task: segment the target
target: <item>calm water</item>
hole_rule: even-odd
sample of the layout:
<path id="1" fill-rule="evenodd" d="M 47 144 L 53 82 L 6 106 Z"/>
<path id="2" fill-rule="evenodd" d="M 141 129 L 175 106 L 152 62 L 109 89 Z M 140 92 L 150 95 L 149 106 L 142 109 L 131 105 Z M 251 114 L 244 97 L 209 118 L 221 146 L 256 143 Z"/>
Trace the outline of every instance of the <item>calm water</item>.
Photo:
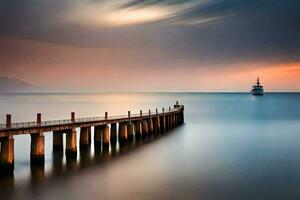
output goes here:
<path id="1" fill-rule="evenodd" d="M 107 111 L 111 114 L 126 114 L 128 110 L 136 113 L 141 109 L 145 110 L 166 107 L 173 104 L 177 100 L 185 105 L 185 124 L 162 136 L 147 139 L 123 146 L 114 147 L 107 151 L 98 152 L 92 147 L 90 151 L 80 153 L 77 160 L 66 160 L 63 154 L 52 152 L 52 133 L 46 133 L 46 162 L 44 167 L 30 165 L 30 136 L 15 136 L 15 172 L 13 177 L 0 177 L 0 199 L 42 199 L 46 200 L 61 199 L 212 199 L 300 199 L 300 94 L 267 94 L 263 97 L 254 97 L 247 94 L 220 94 L 170 93 L 106 94 L 20 94 L 0 95 L 0 107 L 1 121 L 5 122 L 5 113 L 11 113 L 14 121 L 35 121 L 37 111 L 42 113 L 43 120 L 56 119 L 66 119 L 70 117 L 70 112 L 75 111 L 78 117 L 101 116 Z"/>

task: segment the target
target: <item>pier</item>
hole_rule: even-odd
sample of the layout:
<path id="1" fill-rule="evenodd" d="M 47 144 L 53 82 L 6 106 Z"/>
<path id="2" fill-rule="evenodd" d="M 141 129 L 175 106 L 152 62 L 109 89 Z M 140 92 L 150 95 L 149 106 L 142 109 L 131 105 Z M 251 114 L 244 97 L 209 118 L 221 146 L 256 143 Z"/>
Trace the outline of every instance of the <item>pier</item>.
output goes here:
<path id="1" fill-rule="evenodd" d="M 60 120 L 42 121 L 42 114 L 38 112 L 36 121 L 32 122 L 12 123 L 12 116 L 9 114 L 6 115 L 6 124 L 0 124 L 0 173 L 13 173 L 14 167 L 14 136 L 19 135 L 31 135 L 30 158 L 31 163 L 43 164 L 45 161 L 45 141 L 44 132 L 52 132 L 53 136 L 53 151 L 64 150 L 66 158 L 73 159 L 77 159 L 77 129 L 80 129 L 79 150 L 88 149 L 92 144 L 92 127 L 94 127 L 94 143 L 95 149 L 104 148 L 109 148 L 109 145 L 123 144 L 139 138 L 146 137 L 152 134 L 164 133 L 184 123 L 184 106 L 177 103 L 171 108 L 170 106 L 166 111 L 163 107 L 159 112 L 157 108 L 154 112 L 150 110 L 146 112 L 141 111 L 135 115 L 128 111 L 127 115 L 115 116 L 110 116 L 106 111 L 102 117 L 80 118 L 76 118 L 75 112 L 71 112 L 70 119 Z M 65 149 L 64 147 L 63 134 L 66 134 Z"/>

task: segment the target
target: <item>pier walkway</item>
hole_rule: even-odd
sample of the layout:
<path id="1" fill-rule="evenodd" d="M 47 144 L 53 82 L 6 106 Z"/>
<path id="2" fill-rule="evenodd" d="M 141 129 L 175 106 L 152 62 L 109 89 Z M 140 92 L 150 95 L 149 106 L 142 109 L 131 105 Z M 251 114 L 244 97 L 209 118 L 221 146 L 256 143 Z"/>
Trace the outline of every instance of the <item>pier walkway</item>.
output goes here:
<path id="1" fill-rule="evenodd" d="M 37 113 L 37 120 L 33 122 L 12 123 L 11 115 L 6 115 L 6 124 L 0 124 L 0 142 L 1 146 L 0 157 L 0 172 L 9 173 L 13 172 L 14 168 L 14 136 L 27 134 L 31 136 L 31 143 L 30 158 L 32 163 L 44 163 L 45 141 L 44 132 L 53 132 L 53 150 L 63 150 L 63 134 L 66 134 L 66 142 L 65 153 L 67 158 L 77 158 L 77 133 L 76 129 L 80 128 L 80 137 L 79 141 L 80 149 L 90 148 L 91 142 L 91 128 L 94 127 L 94 144 L 95 148 L 109 148 L 109 145 L 113 145 L 118 142 L 121 144 L 131 141 L 135 138 L 143 137 L 150 134 L 163 133 L 184 123 L 184 105 L 179 105 L 177 101 L 173 108 L 169 107 L 165 112 L 164 107 L 160 113 L 157 108 L 155 112 L 148 111 L 135 114 L 131 114 L 129 110 L 127 115 L 115 116 L 109 116 L 106 111 L 104 117 L 80 118 L 76 118 L 73 111 L 70 118 L 71 119 L 46 121 L 42 121 L 41 113 Z"/>

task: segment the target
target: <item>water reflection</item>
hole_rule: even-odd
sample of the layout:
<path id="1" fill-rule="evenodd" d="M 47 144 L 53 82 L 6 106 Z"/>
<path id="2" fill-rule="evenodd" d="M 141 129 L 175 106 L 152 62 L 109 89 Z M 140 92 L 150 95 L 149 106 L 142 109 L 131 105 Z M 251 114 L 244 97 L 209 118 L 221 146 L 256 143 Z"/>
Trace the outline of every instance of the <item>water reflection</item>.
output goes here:
<path id="1" fill-rule="evenodd" d="M 54 176 L 58 176 L 62 174 L 64 170 L 63 163 L 63 149 L 59 149 L 57 150 L 53 150 L 52 159 L 53 157 L 52 164 L 53 162 L 52 169 L 52 173 Z"/>
<path id="2" fill-rule="evenodd" d="M 110 161 L 118 158 L 138 149 L 147 144 L 155 140 L 159 139 L 161 135 L 156 134 L 154 135 L 148 135 L 145 137 L 135 138 L 131 141 L 123 143 L 113 143 L 108 146 L 98 145 L 100 144 L 95 145 L 94 152 L 92 148 L 88 148 L 80 149 L 79 153 L 78 158 L 72 158 L 74 157 L 66 158 L 63 149 L 54 149 L 52 153 L 51 169 L 48 174 L 45 171 L 45 164 L 41 164 L 33 163 L 30 164 L 30 177 L 29 186 L 37 186 L 46 181 L 51 179 L 60 178 L 63 176 L 68 176 L 80 172 L 81 170 L 88 169 L 93 166 L 99 166 L 109 162 Z M 6 195 L 11 193 L 8 191 L 14 191 L 15 182 L 15 178 L 13 174 L 11 175 L 0 175 L 0 192 L 4 192 Z"/>
<path id="3" fill-rule="evenodd" d="M 31 176 L 31 182 L 32 184 L 36 184 L 40 183 L 44 181 L 46 177 L 45 176 L 45 164 L 43 163 L 39 163 L 33 164 L 32 162 L 30 166 Z"/>
<path id="4" fill-rule="evenodd" d="M 0 193 L 3 192 L 5 192 L 5 194 L 10 194 L 8 193 L 14 190 L 12 190 L 14 187 L 15 183 L 14 178 L 14 174 L 7 174 L 9 175 L 0 174 Z"/>

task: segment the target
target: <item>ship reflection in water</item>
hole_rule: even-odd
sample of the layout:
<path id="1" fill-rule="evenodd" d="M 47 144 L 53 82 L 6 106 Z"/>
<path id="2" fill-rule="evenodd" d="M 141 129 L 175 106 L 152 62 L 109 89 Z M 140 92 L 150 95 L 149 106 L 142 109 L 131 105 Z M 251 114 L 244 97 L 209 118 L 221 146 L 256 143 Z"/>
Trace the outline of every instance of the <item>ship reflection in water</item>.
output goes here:
<path id="1" fill-rule="evenodd" d="M 94 146 L 94 153 L 92 148 L 80 149 L 80 152 L 78 158 L 65 158 L 67 160 L 64 160 L 64 152 L 63 149 L 59 150 L 53 150 L 52 157 L 52 167 L 49 173 L 46 173 L 45 164 L 30 163 L 30 174 L 29 183 L 28 183 L 31 188 L 37 187 L 48 181 L 46 180 L 56 180 L 60 178 L 64 178 L 70 175 L 73 175 L 87 169 L 91 169 L 93 167 L 99 167 L 103 165 L 107 164 L 111 161 L 136 150 L 141 147 L 154 141 L 161 137 L 168 135 L 157 133 L 155 135 L 151 135 L 141 138 L 137 138 L 131 142 L 123 143 L 110 144 L 110 147 L 98 146 Z M 14 188 L 16 183 L 14 174 L 6 175 L 0 174 L 0 192 L 7 195 L 13 194 Z"/>

